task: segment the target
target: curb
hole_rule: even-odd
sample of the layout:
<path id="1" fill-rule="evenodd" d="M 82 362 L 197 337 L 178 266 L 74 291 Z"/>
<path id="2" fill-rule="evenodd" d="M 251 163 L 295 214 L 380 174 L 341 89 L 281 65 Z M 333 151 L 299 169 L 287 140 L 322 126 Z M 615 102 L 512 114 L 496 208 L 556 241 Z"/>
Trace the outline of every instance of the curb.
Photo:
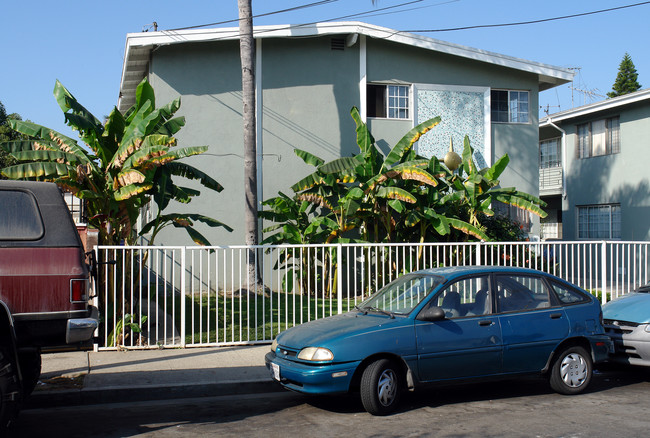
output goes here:
<path id="1" fill-rule="evenodd" d="M 108 387 L 93 389 L 39 391 L 32 393 L 21 409 L 33 409 L 109 403 L 115 403 L 207 397 L 275 392 L 283 390 L 277 383 L 269 379 L 264 380 L 230 381 L 215 383 L 176 384 L 156 386 Z"/>

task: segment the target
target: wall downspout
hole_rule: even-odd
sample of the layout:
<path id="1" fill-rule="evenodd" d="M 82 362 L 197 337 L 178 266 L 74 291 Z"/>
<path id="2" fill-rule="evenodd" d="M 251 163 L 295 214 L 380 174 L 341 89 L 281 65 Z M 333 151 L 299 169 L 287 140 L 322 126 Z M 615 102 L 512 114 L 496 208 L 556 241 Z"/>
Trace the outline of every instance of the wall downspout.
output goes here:
<path id="1" fill-rule="evenodd" d="M 566 191 L 566 165 L 567 161 L 566 148 L 566 131 L 555 124 L 550 117 L 547 120 L 546 124 L 551 126 L 557 130 L 561 132 L 562 136 L 561 138 L 562 158 L 562 196 L 564 200 L 567 196 Z"/>
<path id="2" fill-rule="evenodd" d="M 262 71 L 262 38 L 258 38 L 254 40 L 256 45 L 255 75 L 256 113 L 256 137 L 257 143 L 256 147 L 257 151 L 257 196 L 258 203 L 257 207 L 258 211 L 262 210 L 262 203 L 264 199 L 263 190 L 263 156 L 264 152 L 263 141 L 263 94 Z M 262 218 L 258 218 L 258 241 L 263 240 L 263 222 Z"/>

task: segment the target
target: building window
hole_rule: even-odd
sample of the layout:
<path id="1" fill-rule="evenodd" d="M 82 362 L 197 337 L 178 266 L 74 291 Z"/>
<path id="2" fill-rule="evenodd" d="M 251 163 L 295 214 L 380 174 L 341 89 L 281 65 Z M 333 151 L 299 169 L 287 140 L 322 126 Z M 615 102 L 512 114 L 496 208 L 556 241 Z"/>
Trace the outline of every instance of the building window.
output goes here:
<path id="1" fill-rule="evenodd" d="M 551 139 L 540 142 L 540 165 L 540 169 L 552 168 L 557 167 L 561 167 L 561 143 L 559 138 L 554 138 L 556 139 Z"/>
<path id="2" fill-rule="evenodd" d="M 67 192 L 63 192 L 63 196 L 66 203 L 73 219 L 76 224 L 83 224 L 87 223 L 86 210 L 84 201 L 78 198 L 71 193 Z"/>
<path id="3" fill-rule="evenodd" d="M 529 91 L 491 90 L 491 117 L 493 123 L 529 123 Z"/>
<path id="4" fill-rule="evenodd" d="M 369 84 L 367 87 L 367 113 L 368 117 L 372 117 L 396 119 L 409 119 L 409 102 L 410 86 L 406 85 L 383 85 Z"/>
<path id="5" fill-rule="evenodd" d="M 600 205 L 583 206 L 577 207 L 578 221 L 578 238 L 583 239 L 621 239 L 621 209 L 620 204 L 602 204 Z"/>
<path id="6" fill-rule="evenodd" d="M 576 151 L 578 158 L 585 158 L 620 153 L 620 121 L 618 116 L 610 118 L 594 121 L 588 123 L 577 125 Z"/>

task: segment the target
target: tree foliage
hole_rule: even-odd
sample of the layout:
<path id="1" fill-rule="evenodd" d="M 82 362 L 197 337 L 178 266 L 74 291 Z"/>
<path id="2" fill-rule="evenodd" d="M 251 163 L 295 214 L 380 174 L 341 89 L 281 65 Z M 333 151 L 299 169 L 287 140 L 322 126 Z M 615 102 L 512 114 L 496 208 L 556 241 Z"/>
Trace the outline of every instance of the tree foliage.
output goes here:
<path id="1" fill-rule="evenodd" d="M 10 128 L 9 122 L 12 120 L 22 120 L 20 115 L 16 113 L 8 114 L 2 102 L 0 102 L 0 142 L 4 142 L 19 139 L 21 135 Z M 10 156 L 8 152 L 1 148 L 0 149 L 0 169 L 11 165 L 15 164 L 15 160 Z M 4 178 L 1 174 L 0 178 Z"/>
<path id="2" fill-rule="evenodd" d="M 232 230 L 228 226 L 214 219 L 199 215 L 162 213 L 172 200 L 187 203 L 201 192 L 194 189 L 176 185 L 172 178 L 176 176 L 195 180 L 208 189 L 222 191 L 221 185 L 210 176 L 179 160 L 207 151 L 207 146 L 178 148 L 176 138 L 172 136 L 181 129 L 185 122 L 183 117 L 173 117 L 180 106 L 179 98 L 159 108 L 155 107 L 154 91 L 145 78 L 137 87 L 135 104 L 123 115 L 115 107 L 103 123 L 82 106 L 62 84 L 57 81 L 54 90 L 55 97 L 64 114 L 67 125 L 77 132 L 83 144 L 79 145 L 76 140 L 43 126 L 15 119 L 9 121 L 9 126 L 24 137 L 0 144 L 18 163 L 1 169 L 6 178 L 52 181 L 86 202 L 90 225 L 99 228 L 100 244 L 135 243 L 137 236 L 135 225 L 141 208 L 153 200 L 158 207 L 156 217 L 143 228 L 142 233 L 151 232 L 153 237 L 165 226 L 183 227 L 196 243 L 209 244 L 206 238 L 193 228 L 196 221 L 212 227 L 219 226 Z"/>
<path id="3" fill-rule="evenodd" d="M 629 54 L 625 53 L 624 57 L 620 63 L 618 73 L 615 81 L 612 87 L 612 91 L 607 93 L 607 97 L 611 98 L 623 95 L 637 91 L 642 88 L 637 80 L 638 76 L 635 66 Z"/>

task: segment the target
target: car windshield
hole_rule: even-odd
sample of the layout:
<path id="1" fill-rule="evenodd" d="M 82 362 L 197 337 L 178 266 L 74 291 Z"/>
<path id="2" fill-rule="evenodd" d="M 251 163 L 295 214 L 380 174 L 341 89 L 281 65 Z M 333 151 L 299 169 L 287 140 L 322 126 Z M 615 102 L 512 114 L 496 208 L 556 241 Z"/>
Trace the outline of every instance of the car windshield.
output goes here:
<path id="1" fill-rule="evenodd" d="M 377 311 L 381 313 L 394 314 L 408 314 L 426 297 L 441 284 L 445 281 L 442 277 L 417 273 L 415 274 L 408 274 L 401 277 L 390 283 L 359 305 L 358 309 L 362 311 Z"/>

